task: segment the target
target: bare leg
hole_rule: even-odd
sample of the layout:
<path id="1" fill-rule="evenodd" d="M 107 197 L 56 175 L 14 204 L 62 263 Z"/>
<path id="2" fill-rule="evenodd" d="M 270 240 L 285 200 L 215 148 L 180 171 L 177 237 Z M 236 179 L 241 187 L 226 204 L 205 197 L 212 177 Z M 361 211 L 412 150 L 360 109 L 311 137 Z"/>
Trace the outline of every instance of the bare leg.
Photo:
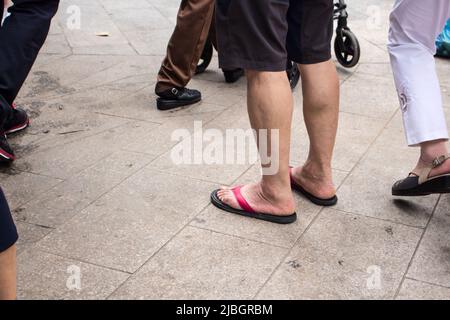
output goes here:
<path id="1" fill-rule="evenodd" d="M 295 181 L 302 185 L 305 190 L 318 197 L 326 199 L 334 196 L 336 191 L 333 184 L 331 164 L 338 123 L 339 109 L 339 82 L 335 66 L 331 60 L 323 63 L 308 65 L 300 65 L 303 92 L 304 110 L 304 117 L 310 140 L 310 148 L 308 157 L 303 167 L 298 167 L 292 170 Z"/>
<path id="2" fill-rule="evenodd" d="M 258 183 L 247 185 L 242 188 L 242 194 L 255 211 L 266 213 L 282 215 L 291 215 L 295 210 L 295 206 L 291 190 L 289 174 L 289 162 L 290 142 L 293 102 L 290 86 L 285 72 L 269 72 L 247 71 L 248 87 L 248 110 L 251 124 L 253 129 L 257 130 L 262 129 L 279 129 L 279 169 L 277 173 L 273 175 L 263 175 L 262 180 Z M 221 201 L 234 208 L 241 209 L 230 189 L 226 188 L 222 188 L 218 195 Z"/>
<path id="3" fill-rule="evenodd" d="M 16 248 L 17 247 L 13 246 L 5 251 L 0 253 L 0 300 L 12 300 L 16 299 Z"/>

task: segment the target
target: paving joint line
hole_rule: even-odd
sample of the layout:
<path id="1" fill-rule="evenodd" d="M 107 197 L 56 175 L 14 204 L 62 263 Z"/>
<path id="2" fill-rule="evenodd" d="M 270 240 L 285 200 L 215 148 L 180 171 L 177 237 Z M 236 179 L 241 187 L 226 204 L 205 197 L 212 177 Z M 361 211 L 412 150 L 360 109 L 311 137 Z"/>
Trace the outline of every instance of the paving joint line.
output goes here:
<path id="1" fill-rule="evenodd" d="M 413 253 L 406 269 L 398 286 L 393 299 L 397 298 L 400 292 L 404 282 L 411 267 L 418 251 L 422 243 L 423 239 L 430 224 L 433 218 L 442 198 L 442 195 L 440 195 L 436 203 L 425 227 L 423 230 L 418 242 Z"/>

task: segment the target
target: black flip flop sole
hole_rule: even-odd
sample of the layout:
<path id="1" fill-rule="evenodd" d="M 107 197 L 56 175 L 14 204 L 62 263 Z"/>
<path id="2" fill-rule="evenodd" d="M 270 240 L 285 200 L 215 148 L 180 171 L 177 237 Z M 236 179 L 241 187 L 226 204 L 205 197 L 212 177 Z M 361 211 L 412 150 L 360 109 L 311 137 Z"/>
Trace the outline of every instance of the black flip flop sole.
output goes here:
<path id="1" fill-rule="evenodd" d="M 175 100 L 170 100 L 159 98 L 157 100 L 157 109 L 163 111 L 165 111 L 178 108 L 180 107 L 187 106 L 197 103 L 201 101 L 201 97 L 197 98 L 198 99 L 188 101 L 184 100 L 185 101 Z"/>
<path id="2" fill-rule="evenodd" d="M 433 178 L 420 185 L 418 185 L 412 188 L 399 190 L 393 189 L 392 191 L 392 195 L 395 196 L 411 197 L 416 196 L 425 196 L 433 194 L 450 194 L 450 175 L 444 176 Z"/>
<path id="3" fill-rule="evenodd" d="M 253 218 L 270 222 L 280 224 L 291 224 L 297 220 L 297 215 L 296 213 L 286 216 L 280 216 L 261 213 L 252 213 L 241 210 L 235 209 L 229 206 L 224 203 L 218 198 L 217 194 L 220 189 L 219 189 L 212 192 L 211 196 L 211 200 L 212 204 L 218 208 L 227 212 L 247 217 Z"/>
<path id="4" fill-rule="evenodd" d="M 292 184 L 292 189 L 298 192 L 304 196 L 313 203 L 320 206 L 330 207 L 336 205 L 338 201 L 338 197 L 337 196 L 331 197 L 333 198 L 325 199 L 319 198 L 306 191 L 305 189 L 298 184 L 292 181 L 291 186 Z"/>

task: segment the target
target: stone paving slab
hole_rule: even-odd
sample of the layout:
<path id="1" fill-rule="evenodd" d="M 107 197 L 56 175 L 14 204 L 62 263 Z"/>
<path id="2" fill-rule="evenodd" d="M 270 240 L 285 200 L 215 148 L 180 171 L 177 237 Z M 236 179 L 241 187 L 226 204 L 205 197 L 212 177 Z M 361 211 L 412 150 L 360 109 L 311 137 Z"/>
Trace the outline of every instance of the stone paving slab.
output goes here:
<path id="1" fill-rule="evenodd" d="M 231 85 L 224 83 L 216 53 L 207 72 L 194 78 L 188 86 L 202 90 L 203 101 L 197 105 L 168 112 L 156 111 L 154 88 L 157 73 L 175 22 L 180 0 L 62 0 L 60 10 L 52 25 L 49 37 L 17 100 L 32 116 L 32 126 L 24 133 L 9 138 L 19 158 L 11 167 L 0 169 L 0 183 L 9 199 L 21 238 L 18 243 L 19 261 L 19 297 L 29 299 L 141 299 L 145 298 L 278 299 L 448 299 L 450 295 L 449 236 L 449 196 L 399 199 L 390 196 L 391 183 L 407 174 L 416 161 L 417 150 L 406 146 L 386 45 L 389 13 L 393 0 L 348 0 L 349 25 L 358 37 L 362 50 L 360 64 L 349 70 L 337 65 L 341 86 L 340 124 L 333 164 L 335 181 L 340 201 L 335 209 L 322 209 L 295 195 L 299 220 L 291 226 L 277 226 L 224 213 L 209 204 L 209 193 L 222 184 L 241 184 L 256 180 L 259 174 L 258 164 L 176 166 L 171 153 L 184 142 L 172 137 L 177 128 L 194 134 L 194 121 L 201 121 L 204 129 L 248 129 L 245 79 Z M 294 92 L 295 101 L 291 163 L 300 166 L 307 155 L 309 141 L 303 121 L 301 87 Z M 441 81 L 446 112 L 450 112 L 450 93 L 449 60 L 435 59 Z M 68 268 L 82 272 L 81 290 L 70 290 L 67 285 L 71 275 Z M 69 28 L 68 18 L 79 7 L 81 14 L 80 29 Z M 109 37 L 97 37 L 98 32 L 106 32 Z"/>
<path id="2" fill-rule="evenodd" d="M 213 189 L 213 185 L 179 176 L 165 174 L 152 170 L 147 167 L 96 201 L 80 214 L 40 242 L 40 247 L 47 251 L 74 258 L 115 269 L 133 273 L 169 240 L 199 212 L 208 204 L 208 198 L 203 196 Z"/>
<path id="3" fill-rule="evenodd" d="M 191 227 L 187 227 L 111 296 L 114 299 L 251 299 L 283 257 L 286 251 L 280 248 L 245 240 Z"/>
<path id="4" fill-rule="evenodd" d="M 393 297 L 407 267 L 421 234 L 421 230 L 364 217 L 341 213 L 331 210 L 325 210 L 317 219 L 301 239 L 260 293 L 257 298 L 269 299 L 388 299 Z"/>
<path id="5" fill-rule="evenodd" d="M 429 284 L 414 280 L 406 279 L 398 296 L 397 297 L 398 300 L 448 300 L 450 296 L 450 288 L 442 287 Z"/>
<path id="6" fill-rule="evenodd" d="M 408 273 L 408 277 L 443 286 L 450 287 L 450 240 L 448 236 L 450 224 L 450 196 L 443 196 L 440 200 L 433 217 L 426 231 L 414 260 Z"/>
<path id="7" fill-rule="evenodd" d="M 90 300 L 95 299 L 105 299 L 129 276 L 128 274 L 96 266 L 50 254 L 39 250 L 28 250 L 18 257 L 18 276 L 20 280 L 18 286 L 18 298 L 23 300 L 32 299 L 62 299 L 71 300 L 86 299 Z M 82 275 L 81 282 L 71 281 L 70 275 L 76 275 L 77 271 Z"/>
<path id="8" fill-rule="evenodd" d="M 146 165 L 152 161 L 153 157 L 146 155 L 119 152 L 105 158 L 93 166 L 83 171 L 71 178 L 61 183 L 41 196 L 18 208 L 14 212 L 18 220 L 49 227 L 55 227 L 64 223 L 101 196 Z"/>

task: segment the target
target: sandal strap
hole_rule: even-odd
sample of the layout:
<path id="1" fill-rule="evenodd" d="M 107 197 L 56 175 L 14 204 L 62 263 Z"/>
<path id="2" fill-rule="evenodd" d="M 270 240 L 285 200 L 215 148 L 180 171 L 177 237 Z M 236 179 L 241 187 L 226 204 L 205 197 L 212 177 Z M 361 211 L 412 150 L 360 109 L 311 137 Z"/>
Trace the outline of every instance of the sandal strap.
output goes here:
<path id="1" fill-rule="evenodd" d="M 418 180 L 419 185 L 424 183 L 429 180 L 429 176 L 432 170 L 440 166 L 449 159 L 450 159 L 450 154 L 446 154 L 448 155 L 443 155 L 436 158 L 428 165 L 423 169 L 421 171 L 418 175 L 419 177 L 419 182 Z"/>
<path id="2" fill-rule="evenodd" d="M 245 211 L 249 213 L 254 213 L 256 212 L 247 201 L 243 196 L 241 192 L 242 186 L 238 186 L 234 188 L 233 187 L 232 191 L 240 207 Z"/>

